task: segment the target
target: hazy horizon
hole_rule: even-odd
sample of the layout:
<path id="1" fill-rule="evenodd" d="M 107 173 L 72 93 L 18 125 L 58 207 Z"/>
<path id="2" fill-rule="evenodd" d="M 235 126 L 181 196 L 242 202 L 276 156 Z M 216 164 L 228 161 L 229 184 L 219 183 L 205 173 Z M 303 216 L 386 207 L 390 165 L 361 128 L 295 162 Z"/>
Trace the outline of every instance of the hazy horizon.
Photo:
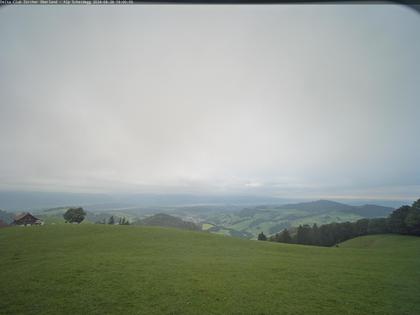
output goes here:
<path id="1" fill-rule="evenodd" d="M 126 194 L 248 195 L 284 198 L 350 200 L 414 200 L 420 198 L 420 131 L 418 121 L 420 114 L 420 15 L 406 7 L 395 5 L 338 5 L 202 6 L 141 5 L 135 6 L 22 6 L 4 7 L 0 12 L 0 191 L 29 191 Z"/>

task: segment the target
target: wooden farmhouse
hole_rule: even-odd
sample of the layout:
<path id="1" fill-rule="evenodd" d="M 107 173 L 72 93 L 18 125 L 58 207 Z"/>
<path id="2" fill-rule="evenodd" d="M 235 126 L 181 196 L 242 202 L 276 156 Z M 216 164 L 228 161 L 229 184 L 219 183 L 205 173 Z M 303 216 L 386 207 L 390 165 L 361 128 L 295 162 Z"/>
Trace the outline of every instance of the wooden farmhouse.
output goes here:
<path id="1" fill-rule="evenodd" d="M 15 217 L 13 224 L 16 225 L 24 226 L 31 225 L 42 225 L 43 223 L 41 220 L 33 216 L 32 214 L 28 213 L 23 213 L 16 216 Z"/>

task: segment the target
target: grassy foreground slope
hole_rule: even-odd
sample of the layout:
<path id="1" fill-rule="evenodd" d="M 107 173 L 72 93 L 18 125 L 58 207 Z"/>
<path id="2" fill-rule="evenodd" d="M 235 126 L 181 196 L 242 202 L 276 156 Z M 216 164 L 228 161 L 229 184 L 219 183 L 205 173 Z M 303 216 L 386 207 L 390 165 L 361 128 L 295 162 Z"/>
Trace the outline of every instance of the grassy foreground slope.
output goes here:
<path id="1" fill-rule="evenodd" d="M 419 244 L 420 240 L 418 237 L 398 235 L 392 234 L 385 234 L 383 235 L 370 235 L 362 237 L 358 237 L 344 242 L 340 244 L 341 247 L 346 248 L 372 249 L 384 251 L 389 251 L 396 254 L 406 254 L 410 255 L 410 251 L 417 252 L 417 254 L 420 250 Z"/>
<path id="2" fill-rule="evenodd" d="M 0 313 L 7 314 L 291 314 L 420 314 L 420 238 L 396 236 L 376 236 L 385 243 L 378 247 L 352 246 L 350 241 L 337 248 L 328 248 L 250 241 L 198 232 L 150 227 L 95 225 L 61 225 L 24 228 L 9 228 L 0 230 Z M 387 244 L 393 248 L 385 250 Z"/>

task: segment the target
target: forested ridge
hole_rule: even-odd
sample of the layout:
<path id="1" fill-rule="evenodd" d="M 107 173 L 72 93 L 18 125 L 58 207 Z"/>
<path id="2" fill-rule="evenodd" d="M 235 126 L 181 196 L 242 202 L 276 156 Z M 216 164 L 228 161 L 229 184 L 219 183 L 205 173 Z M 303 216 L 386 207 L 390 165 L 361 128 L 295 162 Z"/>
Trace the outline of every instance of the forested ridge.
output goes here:
<path id="1" fill-rule="evenodd" d="M 332 246 L 352 238 L 365 235 L 390 233 L 420 236 L 420 198 L 410 206 L 405 205 L 395 210 L 386 218 L 381 218 L 361 219 L 355 222 L 333 223 L 321 225 L 314 224 L 311 226 L 307 224 L 301 225 L 294 229 L 286 229 L 281 232 L 267 238 L 262 232 L 258 237 L 259 240 L 267 240 L 276 242 L 323 246 Z"/>

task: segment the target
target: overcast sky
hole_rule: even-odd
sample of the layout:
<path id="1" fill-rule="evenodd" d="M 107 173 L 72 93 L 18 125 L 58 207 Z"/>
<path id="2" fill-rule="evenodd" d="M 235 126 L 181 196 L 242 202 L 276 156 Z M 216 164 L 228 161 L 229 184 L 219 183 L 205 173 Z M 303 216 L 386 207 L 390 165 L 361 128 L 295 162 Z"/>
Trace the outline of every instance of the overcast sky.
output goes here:
<path id="1" fill-rule="evenodd" d="M 405 198 L 420 198 L 420 14 L 407 8 L 393 5 L 247 6 L 139 6 L 17 6 L 0 8 L 0 189 L 87 192 L 145 192 L 242 193 L 289 197 Z"/>

